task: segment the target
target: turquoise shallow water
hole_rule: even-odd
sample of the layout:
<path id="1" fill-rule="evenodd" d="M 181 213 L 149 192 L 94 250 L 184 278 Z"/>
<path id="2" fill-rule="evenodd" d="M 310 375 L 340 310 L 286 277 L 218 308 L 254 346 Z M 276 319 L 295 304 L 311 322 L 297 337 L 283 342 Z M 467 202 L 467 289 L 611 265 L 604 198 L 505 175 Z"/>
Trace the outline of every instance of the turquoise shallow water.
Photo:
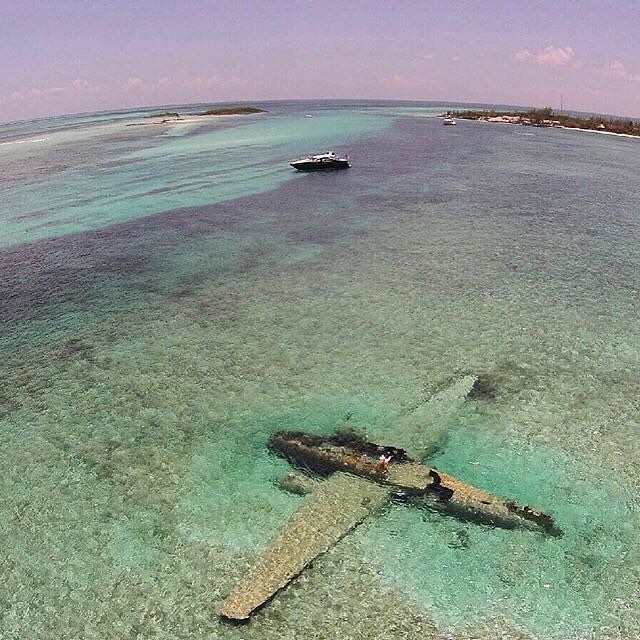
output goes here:
<path id="1" fill-rule="evenodd" d="M 640 164 L 637 139 L 464 122 L 452 129 L 431 117 L 441 106 L 279 102 L 265 115 L 173 127 L 125 127 L 145 113 L 55 120 L 1 128 L 0 372 L 2 565 L 0 637 L 15 638 L 247 638 L 631 638 L 640 636 L 640 558 L 637 546 L 639 467 L 640 330 L 638 325 Z M 478 526 L 400 505 L 362 525 L 243 628 L 219 623 L 215 610 L 234 582 L 302 499 L 277 490 L 272 480 L 289 467 L 266 453 L 267 435 L 285 427 L 329 433 L 346 420 L 376 437 L 456 376 L 470 372 L 482 376 L 487 394 L 472 398 L 445 425 L 449 438 L 432 463 L 485 489 L 552 511 L 566 534 L 560 540 Z M 347 172 L 305 176 L 287 168 L 288 158 L 332 146 L 350 153 L 354 167 Z"/>

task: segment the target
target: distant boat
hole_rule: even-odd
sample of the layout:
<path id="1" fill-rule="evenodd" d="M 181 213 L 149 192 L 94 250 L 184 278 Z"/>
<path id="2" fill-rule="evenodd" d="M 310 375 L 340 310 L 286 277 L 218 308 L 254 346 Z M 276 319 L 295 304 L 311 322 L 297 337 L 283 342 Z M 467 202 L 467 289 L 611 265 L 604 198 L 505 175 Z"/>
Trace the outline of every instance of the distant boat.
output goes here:
<path id="1" fill-rule="evenodd" d="M 448 125 L 453 126 L 451 125 L 456 125 L 456 120 L 451 116 L 445 116 L 443 123 L 444 125 Z"/>
<path id="2" fill-rule="evenodd" d="M 310 114 L 305 114 L 305 117 L 310 118 L 311 118 L 314 116 Z"/>
<path id="3" fill-rule="evenodd" d="M 338 157 L 332 150 L 323 154 L 310 156 L 293 161 L 289 165 L 300 171 L 312 171 L 338 169 L 345 169 L 350 167 L 347 155 L 343 158 Z"/>

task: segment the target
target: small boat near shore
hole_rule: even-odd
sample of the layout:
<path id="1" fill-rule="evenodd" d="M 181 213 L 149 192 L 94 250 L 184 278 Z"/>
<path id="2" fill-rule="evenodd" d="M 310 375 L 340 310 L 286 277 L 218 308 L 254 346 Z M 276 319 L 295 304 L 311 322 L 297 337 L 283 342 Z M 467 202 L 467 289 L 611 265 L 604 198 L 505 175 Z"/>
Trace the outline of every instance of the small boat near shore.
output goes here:
<path id="1" fill-rule="evenodd" d="M 329 151 L 323 154 L 310 156 L 293 161 L 289 165 L 299 171 L 313 171 L 339 169 L 345 169 L 350 167 L 349 161 L 347 156 L 343 157 L 338 157 L 334 151 Z"/>
<path id="2" fill-rule="evenodd" d="M 445 116 L 443 120 L 443 124 L 446 125 L 452 126 L 456 125 L 456 121 L 453 117 L 449 116 Z"/>

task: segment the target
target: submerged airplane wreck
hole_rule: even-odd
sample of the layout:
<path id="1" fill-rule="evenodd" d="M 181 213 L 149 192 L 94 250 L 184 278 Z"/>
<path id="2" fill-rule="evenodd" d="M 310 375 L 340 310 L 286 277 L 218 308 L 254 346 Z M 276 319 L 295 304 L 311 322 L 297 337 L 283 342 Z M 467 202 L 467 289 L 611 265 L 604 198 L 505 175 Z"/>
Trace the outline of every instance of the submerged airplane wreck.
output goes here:
<path id="1" fill-rule="evenodd" d="M 362 477 L 387 487 L 393 497 L 403 499 L 465 519 L 508 529 L 523 528 L 554 535 L 559 533 L 551 516 L 527 506 L 520 506 L 513 501 L 500 499 L 484 491 L 410 458 L 404 450 L 372 443 L 354 434 L 345 433 L 328 436 L 316 436 L 298 432 L 279 432 L 272 436 L 269 443 L 272 450 L 286 457 L 296 466 L 303 466 L 316 473 L 326 475 L 339 471 Z"/>
<path id="2" fill-rule="evenodd" d="M 522 528 L 554 536 L 563 535 L 551 516 L 531 507 L 518 505 L 515 501 L 502 499 L 417 461 L 405 449 L 376 444 L 357 434 L 348 432 L 329 436 L 313 435 L 297 431 L 286 431 L 273 434 L 268 444 L 272 451 L 285 457 L 295 466 L 327 478 L 321 482 L 305 475 L 290 473 L 279 482 L 284 489 L 308 495 L 304 503 L 292 516 L 274 542 L 223 602 L 220 611 L 222 617 L 233 620 L 244 620 L 304 570 L 316 557 L 329 549 L 367 517 L 381 511 L 393 500 L 400 500 L 416 506 L 432 509 L 466 520 L 509 529 Z M 476 378 L 468 376 L 431 400 L 417 420 L 410 420 L 392 432 L 401 440 L 414 441 L 413 432 L 424 431 L 423 420 L 427 415 L 442 415 L 442 406 L 454 411 L 470 391 Z M 421 450 L 429 450 L 429 443 L 418 437 Z"/>

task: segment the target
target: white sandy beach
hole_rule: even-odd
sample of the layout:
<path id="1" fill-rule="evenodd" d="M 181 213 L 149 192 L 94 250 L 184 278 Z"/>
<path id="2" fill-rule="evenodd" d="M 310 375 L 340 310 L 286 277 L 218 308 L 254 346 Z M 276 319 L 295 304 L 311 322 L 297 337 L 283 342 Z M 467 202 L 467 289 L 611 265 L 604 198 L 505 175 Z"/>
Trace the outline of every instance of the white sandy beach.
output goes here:
<path id="1" fill-rule="evenodd" d="M 614 136 L 627 138 L 640 139 L 640 136 L 629 134 L 612 132 L 604 130 L 584 129 L 585 128 L 569 127 L 562 126 L 557 128 L 579 131 Z"/>
<path id="2" fill-rule="evenodd" d="M 259 113 L 239 113 L 237 114 L 203 115 L 197 115 L 197 114 L 182 116 L 178 118 L 172 117 L 168 117 L 160 119 L 150 119 L 146 122 L 142 122 L 138 120 L 126 123 L 126 126 L 137 126 L 160 125 L 168 126 L 200 124 L 213 121 L 222 121 L 235 118 L 246 117 L 252 115 L 262 115 Z"/>
<path id="3" fill-rule="evenodd" d="M 613 132 L 604 130 L 590 129 L 575 127 L 570 127 L 559 125 L 561 126 L 550 126 L 545 128 L 552 128 L 569 130 L 593 133 L 627 138 L 640 139 L 640 136 L 631 134 Z M 522 126 L 520 123 L 497 119 L 493 120 L 482 119 L 473 120 L 471 121 L 497 124 L 502 124 Z M 463 120 L 467 120 L 467 118 L 462 118 Z"/>

